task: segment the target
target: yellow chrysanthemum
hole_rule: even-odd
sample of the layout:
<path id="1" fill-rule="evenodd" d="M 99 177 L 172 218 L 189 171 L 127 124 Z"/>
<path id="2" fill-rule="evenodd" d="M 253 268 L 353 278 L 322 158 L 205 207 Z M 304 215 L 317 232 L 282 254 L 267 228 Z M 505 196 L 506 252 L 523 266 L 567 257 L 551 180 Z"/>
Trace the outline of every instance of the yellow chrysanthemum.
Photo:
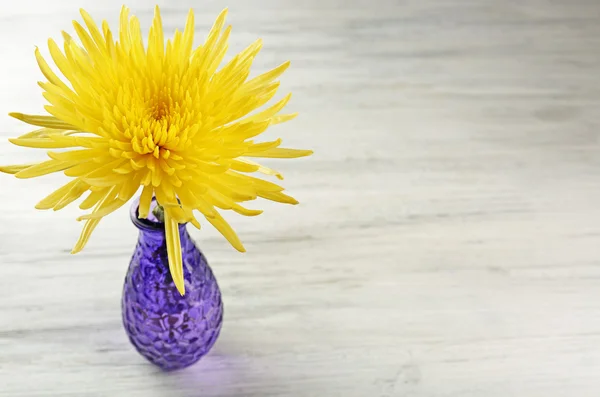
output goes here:
<path id="1" fill-rule="evenodd" d="M 181 251 L 177 224 L 188 222 L 200 226 L 193 213 L 198 211 L 227 238 L 236 249 L 244 251 L 241 241 L 215 208 L 232 210 L 243 215 L 254 216 L 263 212 L 245 208 L 238 203 L 260 198 L 296 205 L 296 200 L 282 192 L 283 187 L 246 174 L 257 172 L 282 178 L 278 172 L 258 164 L 247 158 L 292 158 L 310 155 L 311 151 L 279 148 L 280 140 L 256 144 L 252 139 L 272 125 L 292 119 L 296 114 L 278 114 L 291 98 L 289 94 L 270 107 L 250 115 L 252 111 L 265 105 L 275 94 L 279 85 L 277 78 L 289 67 L 289 61 L 251 80 L 247 80 L 252 62 L 261 47 L 261 39 L 255 42 L 217 70 L 227 50 L 231 26 L 224 29 L 226 9 L 219 15 L 204 44 L 194 49 L 194 14 L 190 9 L 184 32 L 177 31 L 165 45 L 160 14 L 157 6 L 145 49 L 138 19 L 124 6 L 121 10 L 119 36 L 116 42 L 105 20 L 99 28 L 85 11 L 81 12 L 86 28 L 74 20 L 74 27 L 81 44 L 64 32 L 64 52 L 51 38 L 48 43 L 51 58 L 66 80 L 56 75 L 36 48 L 35 55 L 41 71 L 48 81 L 39 83 L 49 104 L 45 108 L 50 115 L 30 115 L 11 113 L 13 117 L 41 128 L 9 141 L 18 146 L 49 149 L 78 148 L 64 151 L 48 151 L 49 160 L 40 163 L 0 167 L 0 171 L 22 178 L 30 178 L 61 171 L 72 180 L 39 202 L 35 208 L 59 210 L 88 193 L 80 208 L 94 211 L 77 219 L 86 221 L 73 253 L 81 251 L 101 219 L 125 204 L 142 187 L 139 210 L 140 217 L 147 217 L 153 195 L 164 208 L 167 246 L 171 274 L 179 292 L 184 293 Z"/>

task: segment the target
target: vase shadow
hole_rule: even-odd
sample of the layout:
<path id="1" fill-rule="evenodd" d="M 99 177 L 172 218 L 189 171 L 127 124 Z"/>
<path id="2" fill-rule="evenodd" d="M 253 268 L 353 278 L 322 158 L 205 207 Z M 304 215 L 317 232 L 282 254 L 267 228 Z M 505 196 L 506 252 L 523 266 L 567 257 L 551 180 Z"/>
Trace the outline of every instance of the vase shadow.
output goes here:
<path id="1" fill-rule="evenodd" d="M 265 391 L 263 385 L 270 391 L 287 388 L 285 379 L 274 379 L 273 371 L 266 371 L 253 366 L 254 359 L 245 353 L 240 353 L 237 357 L 231 346 L 223 346 L 222 340 L 221 349 L 217 346 L 206 356 L 194 365 L 182 370 L 166 372 L 157 368 L 153 371 L 164 389 L 169 391 L 169 395 L 173 397 L 233 397 L 248 396 L 265 397 Z"/>

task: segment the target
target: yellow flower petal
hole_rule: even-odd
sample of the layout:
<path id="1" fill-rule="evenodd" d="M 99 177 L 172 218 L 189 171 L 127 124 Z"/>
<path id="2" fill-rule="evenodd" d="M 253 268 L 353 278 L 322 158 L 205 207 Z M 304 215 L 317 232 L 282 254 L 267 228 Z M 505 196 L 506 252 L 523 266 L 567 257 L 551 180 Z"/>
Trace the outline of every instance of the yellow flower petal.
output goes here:
<path id="1" fill-rule="evenodd" d="M 193 9 L 190 9 L 188 15 L 182 39 L 181 50 L 181 56 L 186 59 L 190 59 L 192 48 L 194 36 L 194 14 Z"/>
<path id="2" fill-rule="evenodd" d="M 69 162 L 53 160 L 47 160 L 49 161 L 42 162 L 22 170 L 14 175 L 18 178 L 24 179 L 31 178 L 41 176 L 60 171 L 62 171 L 71 167 L 76 164 L 73 162 Z"/>
<path id="3" fill-rule="evenodd" d="M 80 198 L 84 193 L 88 191 L 90 186 L 86 183 L 79 180 L 75 180 L 76 184 L 61 198 L 59 202 L 55 204 L 52 208 L 55 211 L 59 210 L 65 207 L 69 204 Z"/>
<path id="4" fill-rule="evenodd" d="M 17 146 L 35 148 L 42 148 L 49 149 L 62 148 L 66 147 L 64 144 L 50 139 L 44 138 L 29 138 L 25 139 L 17 138 L 12 138 L 8 141 Z"/>
<path id="5" fill-rule="evenodd" d="M 221 215 L 217 213 L 217 215 L 213 218 L 205 217 L 230 243 L 236 249 L 241 252 L 245 252 L 246 251 L 243 245 L 235 232 L 227 222 L 223 219 Z"/>
<path id="6" fill-rule="evenodd" d="M 118 194 L 119 199 L 126 202 L 133 197 L 140 187 L 141 178 L 141 174 L 137 174 L 131 179 L 126 179 L 123 183 Z"/>
<path id="7" fill-rule="evenodd" d="M 80 204 L 79 208 L 83 210 L 86 210 L 95 206 L 98 202 L 104 198 L 110 189 L 111 188 L 104 188 L 102 189 L 96 190 L 92 190 L 86 199 Z"/>
<path id="8" fill-rule="evenodd" d="M 216 191 L 212 190 L 207 193 L 204 197 L 211 203 L 216 206 L 222 209 L 227 210 L 231 209 L 238 213 L 242 215 L 249 216 L 256 216 L 262 214 L 263 210 L 253 210 L 245 208 L 238 204 L 230 198 Z"/>
<path id="9" fill-rule="evenodd" d="M 256 77 L 244 84 L 244 89 L 249 90 L 255 89 L 260 86 L 265 85 L 269 83 L 280 76 L 286 70 L 287 70 L 291 62 L 289 61 L 284 62 L 284 63 L 268 72 Z"/>
<path id="10" fill-rule="evenodd" d="M 9 174 L 16 174 L 20 172 L 37 164 L 38 163 L 30 163 L 28 164 L 16 165 L 0 166 L 0 172 L 1 172 Z"/>
<path id="11" fill-rule="evenodd" d="M 87 243 L 93 231 L 101 220 L 101 218 L 96 219 L 91 219 L 87 221 L 83 229 L 79 239 L 71 252 L 73 255 L 81 251 Z M 116 187 L 107 190 L 103 192 L 103 195 L 99 201 L 96 205 L 94 212 L 101 211 L 104 207 L 108 205 L 116 193 Z"/>
<path id="12" fill-rule="evenodd" d="M 99 29 L 91 16 L 84 10 L 80 8 L 80 14 L 81 14 L 90 33 L 93 39 L 96 46 L 106 54 L 106 48 L 104 39 Z"/>
<path id="13" fill-rule="evenodd" d="M 77 128 L 72 125 L 60 120 L 55 117 L 51 116 L 32 115 L 28 115 L 20 113 L 13 112 L 8 115 L 19 120 L 32 125 L 34 125 L 54 129 L 73 130 Z"/>
<path id="14" fill-rule="evenodd" d="M 50 68 L 47 63 L 42 56 L 38 48 L 36 46 L 35 52 L 35 56 L 41 71 L 48 80 L 53 84 L 65 89 L 69 89 L 64 82 L 63 83 Z"/>
<path id="15" fill-rule="evenodd" d="M 80 182 L 78 180 L 74 180 L 64 185 L 46 197 L 36 204 L 35 208 L 38 209 L 43 210 L 52 208 L 65 197 L 72 188 Z"/>
<path id="16" fill-rule="evenodd" d="M 283 175 L 279 172 L 270 168 L 261 165 L 251 160 L 245 158 L 239 157 L 237 161 L 258 167 L 257 171 L 262 173 L 268 175 L 274 176 L 281 180 L 284 180 Z"/>
<path id="17" fill-rule="evenodd" d="M 140 199 L 139 209 L 138 212 L 138 216 L 143 219 L 147 218 L 149 213 L 150 208 L 153 195 L 153 190 L 152 186 L 144 186 Z"/>
<path id="18" fill-rule="evenodd" d="M 245 119 L 245 121 L 261 121 L 269 119 L 272 117 L 285 107 L 291 98 L 291 93 L 289 93 L 281 100 L 272 106 L 252 116 Z"/>
<path id="19" fill-rule="evenodd" d="M 55 160 L 76 162 L 89 160 L 97 157 L 101 157 L 106 151 L 99 149 L 83 149 L 81 150 L 76 150 L 61 152 L 48 152 L 48 156 Z"/>
<path id="20" fill-rule="evenodd" d="M 272 201 L 274 201 L 282 203 L 295 205 L 298 204 L 298 201 L 292 197 L 285 194 L 281 192 L 270 192 L 262 191 L 257 194 L 261 197 L 268 199 Z"/>
<path id="21" fill-rule="evenodd" d="M 164 36 L 162 27 L 162 23 L 159 6 L 155 6 L 154 16 L 152 26 L 149 33 L 148 42 L 148 52 L 149 56 L 158 59 L 162 59 L 164 52 Z"/>
<path id="22" fill-rule="evenodd" d="M 105 216 L 115 211 L 124 205 L 127 202 L 117 198 L 110 201 L 97 210 L 95 210 L 90 214 L 83 215 L 77 218 L 78 221 L 94 219 L 100 219 Z"/>
<path id="23" fill-rule="evenodd" d="M 18 139 L 22 139 L 43 138 L 48 138 L 48 135 L 53 134 L 62 134 L 68 130 L 53 129 L 47 128 L 41 128 L 22 135 L 18 137 Z"/>
<path id="24" fill-rule="evenodd" d="M 185 295 L 185 286 L 181 248 L 179 229 L 179 226 L 177 222 L 171 218 L 168 210 L 165 210 L 165 227 L 166 241 L 169 264 L 169 269 L 175 285 L 181 295 Z"/>
<path id="25" fill-rule="evenodd" d="M 273 125 L 283 123 L 292 120 L 298 116 L 298 113 L 293 113 L 291 114 L 277 115 L 273 116 L 268 119 L 270 121 L 270 125 Z"/>
<path id="26" fill-rule="evenodd" d="M 252 157 L 275 158 L 295 158 L 308 156 L 313 154 L 312 150 L 289 149 L 283 148 L 272 148 L 262 151 L 252 152 L 245 154 L 245 156 Z"/>

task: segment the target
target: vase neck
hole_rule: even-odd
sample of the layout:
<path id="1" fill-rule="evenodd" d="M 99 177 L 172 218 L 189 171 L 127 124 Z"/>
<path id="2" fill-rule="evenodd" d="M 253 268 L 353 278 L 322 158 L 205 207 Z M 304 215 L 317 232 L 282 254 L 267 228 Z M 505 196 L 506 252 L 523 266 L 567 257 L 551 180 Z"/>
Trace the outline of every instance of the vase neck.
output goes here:
<path id="1" fill-rule="evenodd" d="M 130 214 L 132 222 L 140 231 L 139 239 L 141 239 L 154 242 L 154 244 L 159 243 L 164 243 L 166 239 L 165 234 L 165 227 L 164 223 L 159 221 L 154 215 L 152 210 L 156 207 L 157 204 L 154 198 L 153 198 L 149 214 L 147 218 L 139 218 L 139 198 L 132 203 Z M 181 243 L 183 246 L 190 238 L 187 232 L 186 224 L 179 224 L 179 228 Z"/>

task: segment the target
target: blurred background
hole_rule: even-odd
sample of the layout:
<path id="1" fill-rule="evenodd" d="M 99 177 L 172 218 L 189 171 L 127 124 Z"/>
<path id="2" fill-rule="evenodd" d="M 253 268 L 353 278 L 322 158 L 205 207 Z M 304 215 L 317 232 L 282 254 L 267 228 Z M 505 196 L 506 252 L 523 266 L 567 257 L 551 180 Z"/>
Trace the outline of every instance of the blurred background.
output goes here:
<path id="1" fill-rule="evenodd" d="M 124 208 L 102 221 L 82 254 L 69 254 L 83 226 L 74 219 L 82 213 L 76 205 L 57 212 L 36 211 L 33 205 L 65 181 L 59 174 L 27 181 L 0 174 L 0 396 L 414 396 L 424 397 L 597 396 L 600 389 L 600 144 L 600 3 L 596 0 L 308 0 L 154 1 L 132 0 L 127 3 L 147 34 L 155 4 L 161 5 L 165 34 L 183 28 L 189 7 L 196 10 L 196 44 L 201 43 L 218 13 L 227 5 L 233 29 L 227 59 L 261 36 L 265 44 L 253 67 L 254 76 L 291 59 L 292 67 L 283 75 L 279 98 L 293 91 L 289 110 L 301 113 L 296 121 L 273 127 L 265 138 L 283 137 L 284 146 L 314 149 L 314 157 L 270 163 L 285 174 L 285 188 L 302 203 L 295 207 L 257 203 L 266 212 L 257 218 L 228 217 L 249 252 L 239 255 L 210 225 L 190 232 L 208 258 L 222 288 L 225 305 L 225 326 L 212 352 L 193 368 L 170 374 L 159 373 L 132 349 L 122 329 L 120 305 L 123 278 L 138 235 Z M 44 103 L 37 81 L 43 79 L 33 56 L 36 45 L 47 55 L 46 40 L 71 29 L 81 7 L 116 31 L 121 1 L 20 0 L 2 3 L 0 14 L 0 164 L 24 163 L 44 158 L 44 152 L 15 147 L 6 140 L 29 131 L 29 127 L 5 115 L 9 112 L 41 113 Z"/>

